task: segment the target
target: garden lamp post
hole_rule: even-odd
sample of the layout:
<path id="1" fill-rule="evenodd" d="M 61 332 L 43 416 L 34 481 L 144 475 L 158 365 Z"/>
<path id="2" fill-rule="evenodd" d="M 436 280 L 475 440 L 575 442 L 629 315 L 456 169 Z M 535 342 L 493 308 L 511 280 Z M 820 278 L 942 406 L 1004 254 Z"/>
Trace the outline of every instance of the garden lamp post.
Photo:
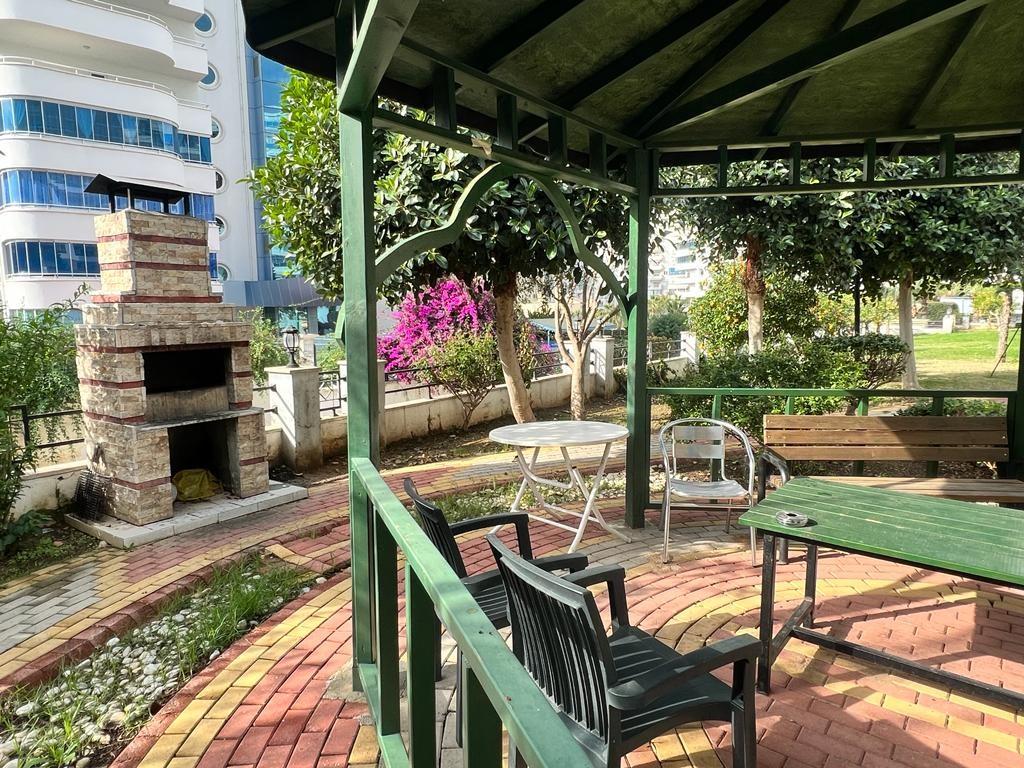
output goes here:
<path id="1" fill-rule="evenodd" d="M 289 368 L 295 368 L 299 367 L 296 359 L 296 355 L 298 350 L 298 330 L 293 326 L 286 329 L 282 332 L 285 347 L 290 357 Z"/>

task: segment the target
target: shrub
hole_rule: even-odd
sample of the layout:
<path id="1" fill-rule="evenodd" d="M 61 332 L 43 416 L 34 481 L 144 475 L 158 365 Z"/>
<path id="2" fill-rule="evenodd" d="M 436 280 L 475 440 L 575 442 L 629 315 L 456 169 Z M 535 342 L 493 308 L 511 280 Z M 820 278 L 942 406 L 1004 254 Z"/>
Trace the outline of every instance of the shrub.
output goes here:
<path id="1" fill-rule="evenodd" d="M 260 309 L 241 312 L 242 319 L 251 324 L 251 333 L 250 352 L 254 383 L 261 385 L 265 384 L 267 379 L 265 368 L 284 365 L 288 362 L 289 356 L 283 345 L 278 329 L 270 318 L 266 317 Z"/>
<path id="2" fill-rule="evenodd" d="M 473 412 L 502 375 L 496 340 L 489 330 L 478 334 L 467 330 L 455 333 L 442 343 L 430 349 L 426 355 L 435 379 L 453 394 L 461 403 L 464 416 L 462 428 L 468 427 Z"/>
<path id="3" fill-rule="evenodd" d="M 647 387 L 676 386 L 677 374 L 662 360 L 649 361 L 647 367 Z M 627 389 L 627 370 L 624 366 L 613 369 L 613 376 L 616 383 L 618 392 L 625 393 Z"/>
<path id="4" fill-rule="evenodd" d="M 979 399 L 945 399 L 943 405 L 943 415 L 960 417 L 967 416 L 1005 416 L 1007 411 L 1005 402 L 995 400 Z M 919 400 L 912 405 L 898 411 L 896 415 L 903 416 L 932 416 L 932 403 L 927 400 Z"/>
<path id="5" fill-rule="evenodd" d="M 944 317 L 951 311 L 955 318 L 958 316 L 956 305 L 949 303 L 938 301 L 929 301 L 926 307 L 926 317 L 929 322 L 941 322 Z"/>
<path id="6" fill-rule="evenodd" d="M 328 344 L 322 347 L 317 350 L 317 366 L 323 371 L 337 371 L 340 362 L 346 359 L 345 349 L 333 338 Z"/>
<path id="7" fill-rule="evenodd" d="M 649 335 L 659 337 L 671 339 L 678 339 L 680 333 L 689 330 L 689 319 L 685 311 L 677 311 L 662 314 L 652 317 L 649 323 Z"/>
<path id="8" fill-rule="evenodd" d="M 886 383 L 900 378 L 905 370 L 910 349 L 898 336 L 876 333 L 868 333 L 858 336 L 844 336 L 823 340 L 823 344 L 838 352 L 848 352 L 862 367 L 863 387 L 874 388 Z"/>
<path id="9" fill-rule="evenodd" d="M 705 359 L 699 368 L 691 368 L 682 376 L 671 382 L 669 386 L 701 388 L 829 388 L 850 389 L 864 387 L 862 368 L 849 351 L 840 351 L 820 342 L 805 342 L 798 345 L 777 345 L 752 355 L 743 353 L 733 356 L 720 356 Z M 760 435 L 764 414 L 784 412 L 786 397 L 747 397 L 723 397 L 722 418 L 735 424 L 753 435 Z M 674 418 L 707 416 L 711 414 L 712 396 L 671 395 L 665 397 Z M 793 414 L 822 414 L 837 411 L 849 403 L 841 398 L 795 398 Z"/>
<path id="10" fill-rule="evenodd" d="M 482 280 L 468 284 L 454 277 L 449 277 L 423 289 L 416 293 L 408 293 L 394 312 L 395 325 L 378 339 L 378 355 L 387 362 L 386 370 L 417 368 L 424 364 L 424 358 L 429 350 L 443 345 L 446 340 L 460 332 L 478 333 L 493 326 L 494 298 L 483 286 Z"/>
<path id="11" fill-rule="evenodd" d="M 0 554 L 16 544 L 17 540 L 31 532 L 31 520 L 19 523 L 12 520 L 12 508 L 21 491 L 21 480 L 25 470 L 32 467 L 34 455 L 32 443 L 39 441 L 35 429 L 29 436 L 28 445 L 23 445 L 14 422 L 17 412 L 14 406 L 24 406 L 32 414 L 62 409 L 78 402 L 78 382 L 75 361 L 74 331 L 69 314 L 81 291 L 71 299 L 28 317 L 0 318 Z M 64 433 L 66 424 L 60 419 L 34 423 L 51 438 Z"/>

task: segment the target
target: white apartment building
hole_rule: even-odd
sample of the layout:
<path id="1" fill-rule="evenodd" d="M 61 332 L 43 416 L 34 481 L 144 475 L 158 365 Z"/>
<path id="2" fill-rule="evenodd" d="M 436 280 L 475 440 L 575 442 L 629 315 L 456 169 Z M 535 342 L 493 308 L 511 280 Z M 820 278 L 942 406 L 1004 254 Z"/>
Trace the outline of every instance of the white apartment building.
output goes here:
<path id="1" fill-rule="evenodd" d="M 90 0 L 5 0 L 0 3 L 0 265 L 3 275 L 1 300 L 8 313 L 31 311 L 68 298 L 83 281 L 96 287 L 97 266 L 92 217 L 107 208 L 107 200 L 82 190 L 96 174 L 190 192 L 193 212 L 210 221 L 210 251 L 220 250 L 220 236 L 213 222 L 217 183 L 213 158 L 211 113 L 200 82 L 209 75 L 208 51 L 195 24 L 204 14 L 203 0 L 133 0 L 131 7 Z"/>
<path id="2" fill-rule="evenodd" d="M 705 283 L 709 276 L 707 255 L 690 240 L 682 239 L 677 243 L 669 242 L 661 252 L 652 254 L 649 281 L 651 295 L 668 295 L 688 300 L 703 296 Z"/>
<path id="3" fill-rule="evenodd" d="M 315 333 L 333 315 L 307 282 L 282 275 L 283 254 L 273 254 L 259 224 L 259 214 L 244 178 L 273 152 L 280 115 L 280 91 L 288 77 L 284 68 L 247 48 L 240 6 L 235 0 L 123 0 L 121 5 L 93 0 L 0 0 L 0 301 L 8 314 L 29 313 L 70 297 L 82 283 L 98 288 L 93 216 L 107 209 L 108 200 L 82 191 L 96 174 L 191 192 L 192 213 L 210 220 L 211 269 L 229 302 L 266 308 L 282 325 L 296 324 Z"/>

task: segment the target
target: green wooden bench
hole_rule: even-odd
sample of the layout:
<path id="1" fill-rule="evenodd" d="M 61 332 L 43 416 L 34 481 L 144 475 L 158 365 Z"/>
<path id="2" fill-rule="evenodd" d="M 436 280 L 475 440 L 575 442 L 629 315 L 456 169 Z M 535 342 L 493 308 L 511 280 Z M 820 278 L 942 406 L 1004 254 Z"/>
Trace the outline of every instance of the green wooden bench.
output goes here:
<path id="1" fill-rule="evenodd" d="M 1006 420 L 1001 417 L 806 416 L 770 414 L 764 417 L 764 443 L 759 484 L 760 498 L 764 497 L 767 476 L 776 468 L 784 482 L 794 474 L 792 464 L 799 461 L 926 461 L 935 470 L 940 462 L 960 461 L 1005 463 L 1009 458 Z M 980 478 L 828 476 L 831 481 L 957 500 L 1006 504 L 1024 504 L 1024 482 L 1012 479 Z"/>

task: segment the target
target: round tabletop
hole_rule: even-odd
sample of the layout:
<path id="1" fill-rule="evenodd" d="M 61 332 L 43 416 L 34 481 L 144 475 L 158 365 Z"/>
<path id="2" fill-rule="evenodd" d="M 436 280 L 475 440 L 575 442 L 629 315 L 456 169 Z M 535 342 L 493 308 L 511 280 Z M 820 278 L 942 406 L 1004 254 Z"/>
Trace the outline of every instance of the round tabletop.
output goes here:
<path id="1" fill-rule="evenodd" d="M 628 436 L 628 431 L 624 426 L 610 423 L 590 421 L 547 421 L 543 422 L 531 422 L 500 427 L 490 431 L 489 436 L 492 441 L 508 445 L 523 447 L 557 447 L 590 445 L 614 442 Z"/>

